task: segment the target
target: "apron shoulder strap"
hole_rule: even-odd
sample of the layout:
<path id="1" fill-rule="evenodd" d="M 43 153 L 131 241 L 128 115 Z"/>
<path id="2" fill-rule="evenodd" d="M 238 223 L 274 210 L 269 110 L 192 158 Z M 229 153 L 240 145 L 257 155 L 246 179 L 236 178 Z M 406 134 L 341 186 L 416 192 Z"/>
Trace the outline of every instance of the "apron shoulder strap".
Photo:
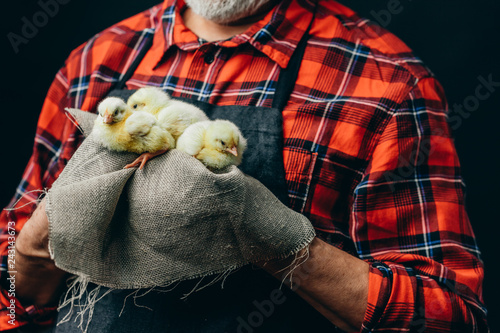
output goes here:
<path id="1" fill-rule="evenodd" d="M 145 37 L 146 39 L 143 46 L 139 51 L 137 55 L 132 63 L 126 71 L 126 72 L 122 74 L 118 82 L 114 88 L 113 86 L 113 90 L 123 90 L 127 81 L 131 78 L 137 68 L 151 47 L 153 43 L 153 36 L 149 35 Z"/>
<path id="2" fill-rule="evenodd" d="M 292 92 L 295 85 L 298 74 L 309 36 L 308 32 L 307 30 L 304 34 L 291 58 L 287 67 L 281 70 L 279 78 L 277 84 L 273 100 L 272 107 L 282 111 L 286 105 Z"/>

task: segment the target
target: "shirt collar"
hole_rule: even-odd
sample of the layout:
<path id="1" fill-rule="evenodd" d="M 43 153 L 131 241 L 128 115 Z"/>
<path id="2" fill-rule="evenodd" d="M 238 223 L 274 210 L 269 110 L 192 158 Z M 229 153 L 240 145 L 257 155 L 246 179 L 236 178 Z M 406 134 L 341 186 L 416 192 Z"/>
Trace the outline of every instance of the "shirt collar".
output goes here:
<path id="1" fill-rule="evenodd" d="M 230 39 L 214 43 L 222 47 L 236 47 L 244 43 L 248 43 L 266 55 L 281 67 L 286 68 L 290 59 L 298 44 L 311 22 L 316 5 L 315 1 L 295 0 L 283 0 L 262 19 L 254 24 L 245 32 Z M 164 54 L 174 45 L 185 51 L 196 51 L 204 42 L 185 26 L 180 13 L 185 9 L 185 0 L 165 0 L 163 4 L 163 12 L 160 23 L 156 28 L 151 51 L 157 55 L 155 62 L 156 66 L 162 59 Z"/>

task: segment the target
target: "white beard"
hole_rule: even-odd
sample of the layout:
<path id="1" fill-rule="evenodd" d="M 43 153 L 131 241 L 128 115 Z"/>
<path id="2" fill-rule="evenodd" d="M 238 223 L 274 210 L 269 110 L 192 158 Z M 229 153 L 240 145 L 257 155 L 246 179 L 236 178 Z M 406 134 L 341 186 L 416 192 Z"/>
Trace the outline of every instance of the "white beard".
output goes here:
<path id="1" fill-rule="evenodd" d="M 256 14 L 261 7 L 273 0 L 185 0 L 186 4 L 198 15 L 202 16 L 204 18 L 219 24 L 225 24 L 237 21 L 242 18 Z"/>

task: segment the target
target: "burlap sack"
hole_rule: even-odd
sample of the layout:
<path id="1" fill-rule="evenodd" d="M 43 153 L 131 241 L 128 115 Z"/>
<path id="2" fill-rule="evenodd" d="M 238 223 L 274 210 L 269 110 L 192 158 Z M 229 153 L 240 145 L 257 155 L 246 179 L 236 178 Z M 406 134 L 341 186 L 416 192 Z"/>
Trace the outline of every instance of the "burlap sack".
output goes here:
<path id="1" fill-rule="evenodd" d="M 111 288 L 130 289 L 169 285 L 174 282 L 225 272 L 249 263 L 292 255 L 307 246 L 316 234 L 307 218 L 286 207 L 258 181 L 244 174 L 234 166 L 215 174 L 193 157 L 174 149 L 148 162 L 143 170 L 122 168 L 136 158 L 136 154 L 109 151 L 95 142 L 91 133 L 84 141 L 47 194 L 46 210 L 49 221 L 49 250 L 58 267 L 94 283 Z M 89 129 L 93 123 L 94 115 L 78 110 L 71 110 L 81 127 Z"/>

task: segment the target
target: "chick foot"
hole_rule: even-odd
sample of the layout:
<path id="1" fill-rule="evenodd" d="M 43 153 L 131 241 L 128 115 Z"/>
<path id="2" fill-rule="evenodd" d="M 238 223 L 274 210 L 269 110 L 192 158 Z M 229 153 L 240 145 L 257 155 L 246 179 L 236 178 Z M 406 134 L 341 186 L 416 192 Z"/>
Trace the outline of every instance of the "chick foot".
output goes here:
<path id="1" fill-rule="evenodd" d="M 145 165 L 147 161 L 153 158 L 166 152 L 169 149 L 163 149 L 165 150 L 160 150 L 154 153 L 151 153 L 147 152 L 142 154 L 136 159 L 131 163 L 126 165 L 124 168 L 125 169 L 131 168 L 140 165 L 139 168 L 141 171 Z"/>

